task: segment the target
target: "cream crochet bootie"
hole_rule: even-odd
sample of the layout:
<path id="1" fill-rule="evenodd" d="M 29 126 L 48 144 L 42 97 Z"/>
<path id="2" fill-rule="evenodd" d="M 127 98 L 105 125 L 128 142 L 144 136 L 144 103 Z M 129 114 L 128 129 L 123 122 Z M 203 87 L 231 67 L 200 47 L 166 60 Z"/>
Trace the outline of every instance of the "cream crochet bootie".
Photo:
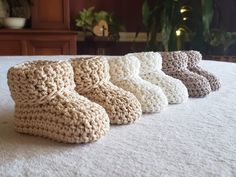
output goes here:
<path id="1" fill-rule="evenodd" d="M 17 132 L 46 137 L 60 142 L 71 143 L 85 143 L 97 140 L 106 134 L 109 129 L 109 119 L 105 110 L 99 105 L 78 94 L 74 90 L 75 87 L 73 75 L 73 69 L 70 62 L 64 61 L 59 62 L 53 61 L 34 61 L 17 65 L 9 69 L 8 74 L 8 83 L 12 98 L 15 102 L 15 127 Z"/>
<path id="2" fill-rule="evenodd" d="M 126 124 L 131 123 L 140 118 L 142 113 L 140 104 L 134 95 L 116 86 L 110 82 L 109 67 L 108 63 L 106 58 L 100 57 L 91 57 L 89 58 L 82 58 L 74 59 L 73 58 L 71 62 L 74 70 L 74 77 L 76 85 L 76 91 L 80 94 L 87 97 L 91 100 L 99 104 L 105 108 L 109 116 L 111 124 Z"/>
<path id="3" fill-rule="evenodd" d="M 202 56 L 200 52 L 191 50 L 184 52 L 187 54 L 188 58 L 188 69 L 192 72 L 196 73 L 204 77 L 209 81 L 211 88 L 212 91 L 215 91 L 219 89 L 221 85 L 219 79 L 213 74 L 205 70 L 198 65 L 202 59 Z"/>
<path id="4" fill-rule="evenodd" d="M 114 84 L 124 89 L 125 90 L 129 91 L 135 95 L 141 104 L 142 108 L 143 113 L 152 112 L 158 112 L 162 110 L 163 108 L 167 106 L 168 102 L 166 97 L 161 88 L 149 82 L 144 80 L 139 76 L 140 64 L 139 60 L 134 56 L 126 55 L 127 56 L 119 57 L 113 57 L 109 60 L 109 64 L 112 69 L 110 70 L 111 80 Z"/>
<path id="5" fill-rule="evenodd" d="M 180 51 L 176 51 L 174 52 L 161 52 L 160 54 L 162 55 L 163 61 L 163 70 L 166 74 L 171 76 L 182 81 L 187 88 L 190 97 L 203 97 L 209 94 L 211 90 L 210 85 L 207 79 L 204 77 L 192 72 L 187 69 L 188 58 L 186 53 Z"/>
<path id="6" fill-rule="evenodd" d="M 162 58 L 160 54 L 156 52 L 143 52 L 139 53 L 132 53 L 128 55 L 133 55 L 137 57 L 139 59 L 141 66 L 140 70 L 140 74 L 139 74 L 143 79 L 148 81 L 159 86 L 160 86 L 166 96 L 167 96 L 169 104 L 186 102 L 188 98 L 188 93 L 187 89 L 183 83 L 179 80 L 174 78 L 167 75 L 161 70 L 162 68 Z"/>

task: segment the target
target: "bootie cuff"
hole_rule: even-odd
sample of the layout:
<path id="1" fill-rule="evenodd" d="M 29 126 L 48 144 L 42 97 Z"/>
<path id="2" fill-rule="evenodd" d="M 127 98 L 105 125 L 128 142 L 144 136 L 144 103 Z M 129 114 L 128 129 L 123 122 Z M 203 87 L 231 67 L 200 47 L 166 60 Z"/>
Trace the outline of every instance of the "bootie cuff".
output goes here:
<path id="1" fill-rule="evenodd" d="M 76 87 L 76 91 L 82 94 L 82 93 L 89 92 L 90 90 L 98 87 L 104 83 L 109 81 L 110 77 L 109 72 L 109 65 L 107 59 L 104 57 L 89 57 L 85 58 L 75 58 L 71 60 L 72 67 L 73 65 Z"/>
<path id="2" fill-rule="evenodd" d="M 11 94 L 13 98 L 16 103 L 41 103 L 50 99 L 54 97 L 58 94 L 61 94 L 69 90 L 74 90 L 75 86 L 73 79 L 73 69 L 68 61 L 43 61 L 40 60 L 36 61 L 28 62 L 19 64 L 9 69 L 7 77 L 8 77 L 8 83 L 10 87 Z"/>
<path id="3" fill-rule="evenodd" d="M 190 68 L 194 67 L 202 60 L 202 56 L 200 52 L 192 50 L 188 51 L 185 51 L 186 55 L 187 53 L 188 61 L 188 67 Z"/>
<path id="4" fill-rule="evenodd" d="M 162 58 L 160 54 L 156 52 L 143 52 L 139 53 L 131 53 L 126 55 L 136 56 L 139 60 L 141 65 L 140 72 L 141 76 L 143 74 L 151 73 L 149 72 L 154 72 L 158 70 L 161 70 L 162 66 Z"/>
<path id="5" fill-rule="evenodd" d="M 130 55 L 125 55 L 127 56 L 119 57 L 112 57 L 112 58 L 108 60 L 110 67 L 111 68 L 110 73 L 112 80 L 120 80 L 127 79 L 131 77 L 135 76 L 139 74 L 140 64 L 138 59 L 134 56 Z"/>
<path id="6" fill-rule="evenodd" d="M 163 60 L 163 69 L 164 71 L 173 72 L 180 70 L 183 68 L 187 68 L 187 64 L 188 60 L 187 54 L 183 53 L 185 52 L 177 51 L 173 51 L 175 52 L 160 52 L 161 55 Z"/>

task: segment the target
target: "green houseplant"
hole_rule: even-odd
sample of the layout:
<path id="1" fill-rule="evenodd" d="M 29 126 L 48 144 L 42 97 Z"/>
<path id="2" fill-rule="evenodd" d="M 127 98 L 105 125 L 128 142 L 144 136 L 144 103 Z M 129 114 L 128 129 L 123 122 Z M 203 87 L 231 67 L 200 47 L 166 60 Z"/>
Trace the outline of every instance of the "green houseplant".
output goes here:
<path id="1" fill-rule="evenodd" d="M 212 29 L 211 24 L 213 19 L 214 13 L 215 0 L 201 0 L 200 3 L 195 1 L 190 4 L 194 7 L 198 7 L 193 9 L 193 19 L 192 27 L 195 32 L 195 34 L 192 39 L 192 48 L 199 50 L 204 53 L 207 54 L 211 54 L 212 52 L 216 54 L 224 54 L 226 51 L 236 40 L 235 36 L 231 32 L 227 32 L 225 29 L 213 28 Z"/>
<path id="2" fill-rule="evenodd" d="M 106 11 L 102 11 L 96 12 L 94 7 L 91 7 L 87 9 L 83 9 L 82 12 L 81 10 L 75 20 L 75 23 L 78 28 L 82 30 L 85 34 L 90 33 L 88 34 L 93 34 L 92 30 L 95 25 L 101 20 L 105 20 L 107 22 L 109 29 L 109 37 L 115 40 L 119 39 L 119 33 L 120 31 L 124 31 L 125 29 L 124 27 L 113 14 Z"/>
<path id="3" fill-rule="evenodd" d="M 190 31 L 186 25 L 185 24 L 182 18 L 182 14 L 180 12 L 181 2 L 178 0 L 166 0 L 164 1 L 160 0 L 156 0 L 154 5 L 149 5 L 149 1 L 145 0 L 142 8 L 143 22 L 147 30 L 148 38 L 148 40 L 146 50 L 166 50 L 164 51 L 180 49 L 179 36 L 180 35 L 176 35 L 176 31 L 180 30 L 180 29 L 188 31 Z M 161 39 L 162 45 L 158 47 L 156 40 L 157 33 L 161 33 Z"/>
<path id="4" fill-rule="evenodd" d="M 167 0 L 163 1 L 159 0 L 156 0 L 154 5 L 150 5 L 148 0 L 145 0 L 143 4 L 142 15 L 143 13 L 143 22 L 147 30 L 148 38 L 146 50 L 175 50 L 186 49 L 183 42 L 188 41 L 190 48 L 193 49 L 199 50 L 206 53 L 210 48 L 215 47 L 221 47 L 225 51 L 229 46 L 235 42 L 235 38 L 233 34 L 222 29 L 212 29 L 211 24 L 213 19 L 214 11 L 214 0 L 189 1 L 179 0 Z M 162 38 L 161 41 L 161 45 L 158 46 L 156 39 L 157 33 L 160 33 Z"/>

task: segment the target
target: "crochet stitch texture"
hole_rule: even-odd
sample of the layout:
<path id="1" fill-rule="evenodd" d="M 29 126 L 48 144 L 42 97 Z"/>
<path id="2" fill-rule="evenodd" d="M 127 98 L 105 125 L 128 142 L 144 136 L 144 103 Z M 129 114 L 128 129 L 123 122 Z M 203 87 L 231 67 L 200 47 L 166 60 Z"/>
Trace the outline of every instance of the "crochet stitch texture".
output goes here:
<path id="1" fill-rule="evenodd" d="M 104 107 L 108 114 L 110 119 L 111 124 L 126 124 L 131 123 L 140 118 L 142 113 L 141 106 L 136 97 L 132 94 L 116 86 L 110 82 L 109 65 L 107 59 L 103 57 L 91 57 L 89 58 L 76 58 L 71 61 L 74 71 L 74 78 L 76 85 L 75 90 L 80 94 L 99 104 Z"/>
<path id="2" fill-rule="evenodd" d="M 215 91 L 219 89 L 221 85 L 219 79 L 213 74 L 205 70 L 198 65 L 202 59 L 202 56 L 200 52 L 191 50 L 189 51 L 185 51 L 188 57 L 188 69 L 192 72 L 196 73 L 204 77 L 209 81 L 211 88 L 212 91 Z"/>
<path id="3" fill-rule="evenodd" d="M 169 104 L 166 97 L 161 88 L 149 82 L 144 80 L 139 76 L 140 64 L 139 60 L 134 56 L 126 55 L 127 56 L 119 57 L 112 57 L 109 59 L 109 63 L 111 70 L 110 69 L 111 80 L 114 84 L 134 94 L 141 104 L 142 108 L 143 113 L 154 112 L 159 112 L 165 107 Z"/>
<path id="4" fill-rule="evenodd" d="M 162 58 L 160 54 L 156 52 L 143 52 L 139 53 L 132 53 L 128 55 L 133 55 L 137 57 L 139 59 L 141 66 L 140 70 L 140 74 L 141 78 L 161 87 L 164 93 L 167 96 L 169 104 L 186 102 L 188 98 L 188 93 L 187 89 L 183 83 L 179 80 L 174 78 L 167 75 L 161 70 L 162 68 Z"/>
<path id="5" fill-rule="evenodd" d="M 190 71 L 187 68 L 188 63 L 188 59 L 187 55 L 183 52 L 179 51 L 176 51 L 172 52 L 160 52 L 161 55 L 163 59 L 163 70 L 166 74 L 171 76 L 182 81 L 187 88 L 190 97 L 203 97 L 209 94 L 211 90 L 210 84 L 206 78 Z"/>
<path id="6" fill-rule="evenodd" d="M 60 142 L 71 143 L 85 143 L 97 140 L 107 133 L 110 125 L 108 116 L 105 110 L 99 105 L 78 94 L 74 90 L 75 86 L 74 82 L 73 69 L 70 63 L 66 61 L 57 62 L 55 61 L 42 61 L 38 61 L 28 62 L 11 67 L 8 72 L 8 83 L 12 98 L 15 102 L 15 128 L 17 132 L 46 137 Z"/>

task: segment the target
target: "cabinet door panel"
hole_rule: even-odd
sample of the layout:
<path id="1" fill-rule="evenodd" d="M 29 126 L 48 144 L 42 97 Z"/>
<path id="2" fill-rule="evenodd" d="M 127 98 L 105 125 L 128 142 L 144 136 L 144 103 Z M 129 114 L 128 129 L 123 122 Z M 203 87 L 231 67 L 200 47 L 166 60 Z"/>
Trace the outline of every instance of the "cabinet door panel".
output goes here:
<path id="1" fill-rule="evenodd" d="M 69 48 L 69 42 L 67 41 L 38 41 L 34 40 L 36 41 L 28 41 L 28 54 L 31 55 L 65 55 L 70 53 Z"/>
<path id="2" fill-rule="evenodd" d="M 32 28 L 41 29 L 69 29 L 70 25 L 69 18 L 70 20 L 69 11 L 69 0 L 34 0 L 34 3 L 32 7 Z"/>

